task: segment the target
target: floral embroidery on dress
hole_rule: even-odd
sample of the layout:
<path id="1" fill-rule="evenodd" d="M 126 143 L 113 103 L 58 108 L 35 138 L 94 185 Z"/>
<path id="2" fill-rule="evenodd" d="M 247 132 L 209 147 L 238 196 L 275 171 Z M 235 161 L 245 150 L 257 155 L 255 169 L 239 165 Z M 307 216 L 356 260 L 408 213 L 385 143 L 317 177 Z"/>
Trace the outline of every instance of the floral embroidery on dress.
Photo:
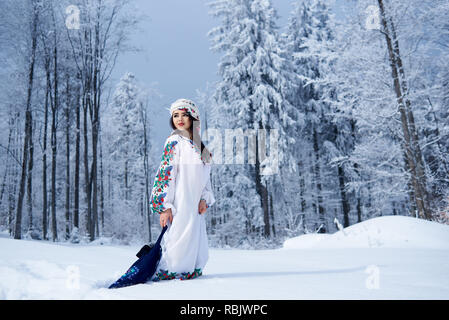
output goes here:
<path id="1" fill-rule="evenodd" d="M 164 211 L 164 201 L 167 194 L 166 190 L 172 178 L 170 177 L 172 169 L 173 169 L 172 160 L 174 156 L 174 148 L 178 141 L 172 141 L 166 145 L 161 161 L 160 168 L 155 178 L 153 186 L 153 192 L 152 209 L 154 213 L 159 213 Z"/>
<path id="2" fill-rule="evenodd" d="M 162 280 L 169 280 L 176 279 L 185 280 L 194 279 L 202 275 L 202 271 L 201 268 L 197 268 L 192 272 L 184 272 L 180 274 L 176 272 L 170 272 L 166 270 L 159 269 L 159 272 L 156 272 L 154 277 L 153 277 L 152 281 L 156 282 Z"/>
<path id="3" fill-rule="evenodd" d="M 200 268 L 196 269 L 195 268 L 194 272 L 190 273 L 191 272 L 184 272 L 180 278 L 182 280 L 187 280 L 196 278 L 202 275 L 202 272 Z"/>
<path id="4" fill-rule="evenodd" d="M 168 270 L 164 270 L 160 269 L 159 272 L 156 273 L 154 279 L 153 277 L 152 281 L 169 280 L 175 279 L 177 277 L 177 273 L 175 272 L 169 272 Z"/>

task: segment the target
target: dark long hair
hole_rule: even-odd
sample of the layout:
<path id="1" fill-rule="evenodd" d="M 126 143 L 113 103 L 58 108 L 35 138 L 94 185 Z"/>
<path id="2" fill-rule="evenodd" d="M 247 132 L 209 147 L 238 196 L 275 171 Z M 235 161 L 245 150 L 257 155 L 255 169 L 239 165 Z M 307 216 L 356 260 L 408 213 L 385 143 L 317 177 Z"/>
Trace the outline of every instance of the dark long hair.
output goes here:
<path id="1" fill-rule="evenodd" d="M 211 159 L 212 155 L 208 149 L 206 147 L 200 137 L 199 138 L 201 154 L 201 158 L 207 163 L 211 162 Z M 199 121 L 194 118 L 193 118 L 189 112 L 187 112 L 191 124 L 188 130 L 191 138 L 192 137 L 193 138 L 193 133 L 194 121 Z M 177 129 L 173 121 L 173 116 L 171 116 L 169 122 L 170 125 L 173 130 L 177 130 Z M 198 147 L 197 140 L 196 142 L 197 139 L 191 139 L 196 146 Z"/>

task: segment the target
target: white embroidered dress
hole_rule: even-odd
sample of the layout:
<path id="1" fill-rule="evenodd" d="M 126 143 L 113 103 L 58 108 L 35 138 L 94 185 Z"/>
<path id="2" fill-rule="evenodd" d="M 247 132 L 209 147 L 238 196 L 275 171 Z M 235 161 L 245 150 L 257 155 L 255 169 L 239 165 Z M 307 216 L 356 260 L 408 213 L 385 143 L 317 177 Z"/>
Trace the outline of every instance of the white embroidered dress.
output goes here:
<path id="1" fill-rule="evenodd" d="M 157 270 L 166 270 L 170 273 L 180 275 L 184 273 L 192 273 L 197 269 L 203 269 L 208 261 L 208 241 L 205 218 L 204 214 L 199 214 L 198 208 L 200 200 L 204 199 L 209 207 L 215 202 L 210 179 L 211 165 L 202 161 L 198 147 L 189 139 L 179 134 L 173 134 L 166 139 L 163 154 L 159 168 L 154 181 L 151 204 L 153 212 L 160 213 L 171 207 L 173 218 L 172 223 L 167 222 L 168 226 L 161 243 L 162 256 Z"/>

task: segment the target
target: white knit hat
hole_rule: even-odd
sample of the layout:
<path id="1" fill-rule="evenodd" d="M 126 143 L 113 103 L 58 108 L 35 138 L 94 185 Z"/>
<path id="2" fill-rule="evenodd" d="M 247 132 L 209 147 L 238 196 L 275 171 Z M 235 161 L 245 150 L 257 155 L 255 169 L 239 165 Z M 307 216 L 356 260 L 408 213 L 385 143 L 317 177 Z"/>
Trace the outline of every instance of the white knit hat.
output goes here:
<path id="1" fill-rule="evenodd" d="M 199 121 L 200 121 L 200 115 L 199 110 L 195 103 L 192 101 L 188 99 L 179 99 L 177 100 L 171 104 L 169 111 L 171 116 L 175 110 L 183 109 L 185 108 L 192 116 L 194 118 Z"/>
<path id="2" fill-rule="evenodd" d="M 187 109 L 187 110 L 196 121 L 192 124 L 194 129 L 196 129 L 196 133 L 194 133 L 194 137 L 195 137 L 197 133 L 200 137 L 201 133 L 201 129 L 200 114 L 199 109 L 193 101 L 188 99 L 179 99 L 172 103 L 170 109 L 168 109 L 170 113 L 171 117 L 175 110 L 183 109 Z"/>

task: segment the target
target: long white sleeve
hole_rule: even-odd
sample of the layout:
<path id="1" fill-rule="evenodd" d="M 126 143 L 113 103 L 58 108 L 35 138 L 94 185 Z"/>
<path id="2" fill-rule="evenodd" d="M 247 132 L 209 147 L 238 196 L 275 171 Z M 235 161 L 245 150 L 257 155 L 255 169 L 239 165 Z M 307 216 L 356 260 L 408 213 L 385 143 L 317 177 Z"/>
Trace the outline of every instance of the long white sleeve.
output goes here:
<path id="1" fill-rule="evenodd" d="M 171 136 L 166 140 L 160 165 L 155 177 L 152 191 L 151 206 L 153 212 L 159 214 L 168 209 L 171 208 L 173 216 L 176 214 L 176 208 L 174 204 L 174 200 L 176 185 L 176 181 L 179 164 L 179 154 L 178 141 L 175 136 Z"/>
<path id="2" fill-rule="evenodd" d="M 214 204 L 215 202 L 215 200 L 213 192 L 211 185 L 211 180 L 209 175 L 205 188 L 204 186 L 204 188 L 202 192 L 201 199 L 203 199 L 205 200 L 208 207 Z"/>

